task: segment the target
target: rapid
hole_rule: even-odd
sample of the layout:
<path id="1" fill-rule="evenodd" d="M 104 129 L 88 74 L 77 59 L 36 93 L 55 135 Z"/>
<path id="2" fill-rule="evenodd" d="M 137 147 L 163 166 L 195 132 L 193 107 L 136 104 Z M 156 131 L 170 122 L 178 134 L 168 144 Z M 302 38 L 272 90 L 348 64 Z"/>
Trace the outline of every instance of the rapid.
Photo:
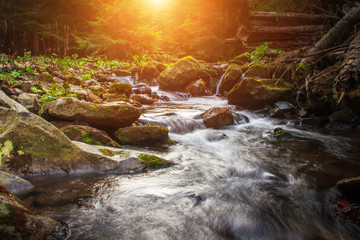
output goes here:
<path id="1" fill-rule="evenodd" d="M 160 124 L 169 128 L 170 136 L 176 143 L 167 149 L 145 148 L 140 150 L 162 157 L 175 163 L 172 167 L 140 174 L 118 175 L 96 175 L 57 177 L 34 177 L 29 180 L 36 186 L 33 193 L 22 199 L 42 213 L 67 223 L 72 231 L 69 239 L 205 239 L 278 240 L 359 239 L 360 226 L 349 220 L 343 219 L 337 216 L 336 203 L 339 197 L 334 186 L 338 180 L 347 177 L 360 175 L 360 143 L 359 132 L 350 130 L 313 129 L 295 126 L 291 121 L 269 118 L 228 105 L 226 99 L 217 96 L 196 98 L 189 98 L 173 93 L 158 91 L 158 95 L 165 95 L 172 100 L 145 107 L 141 121 Z M 235 125 L 215 129 L 205 128 L 199 116 L 208 109 L 217 106 L 229 107 L 235 114 L 247 116 L 249 123 L 238 117 Z M 271 132 L 279 126 L 293 134 L 293 138 L 285 140 L 273 139 Z"/>

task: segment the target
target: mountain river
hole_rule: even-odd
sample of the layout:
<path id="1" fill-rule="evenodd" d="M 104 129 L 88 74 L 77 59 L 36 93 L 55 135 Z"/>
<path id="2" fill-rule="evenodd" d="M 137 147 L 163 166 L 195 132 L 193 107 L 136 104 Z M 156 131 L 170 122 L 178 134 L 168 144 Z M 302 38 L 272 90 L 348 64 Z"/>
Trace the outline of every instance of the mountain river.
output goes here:
<path id="1" fill-rule="evenodd" d="M 266 240 L 341 240 L 354 240 L 360 237 L 360 225 L 348 219 L 343 219 L 337 214 L 336 205 L 339 197 L 334 185 L 339 179 L 360 175 L 360 145 L 359 130 L 349 130 L 313 129 L 295 126 L 288 121 L 263 117 L 248 111 L 243 111 L 228 105 L 226 99 L 218 97 L 187 98 L 171 93 L 158 91 L 159 95 L 166 95 L 173 101 L 167 102 L 160 102 L 146 108 L 142 117 L 143 121 L 156 122 L 168 127 L 170 131 L 170 138 L 178 143 L 166 149 L 142 148 L 137 150 L 160 156 L 175 163 L 173 167 L 139 174 L 117 175 L 93 175 L 61 177 L 33 177 L 29 179 L 36 187 L 34 192 L 21 198 L 37 210 L 67 223 L 72 231 L 69 239 L 155 239 L 185 239 L 208 240 L 217 239 Z M 244 115 L 250 118 L 248 124 L 241 121 L 234 125 L 217 129 L 207 129 L 199 118 L 200 114 L 214 106 L 230 107 L 234 113 Z M 292 133 L 295 137 L 285 140 L 275 140 L 270 133 L 278 126 Z M 132 151 L 137 148 L 124 146 Z"/>

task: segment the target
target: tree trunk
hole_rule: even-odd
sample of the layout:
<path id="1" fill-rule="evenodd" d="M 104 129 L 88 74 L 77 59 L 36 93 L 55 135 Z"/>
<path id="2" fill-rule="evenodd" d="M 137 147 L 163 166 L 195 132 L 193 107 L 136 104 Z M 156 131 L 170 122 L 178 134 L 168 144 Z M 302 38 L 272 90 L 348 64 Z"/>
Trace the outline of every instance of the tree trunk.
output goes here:
<path id="1" fill-rule="evenodd" d="M 310 50 L 308 54 L 312 56 L 302 59 L 302 63 L 306 64 L 308 63 L 315 62 L 319 59 L 321 58 L 321 54 L 316 54 L 317 52 L 321 52 L 334 46 L 337 45 L 342 38 L 346 30 L 347 30 L 360 20 L 360 7 L 358 6 L 359 7 L 355 7 L 343 18 L 313 47 Z"/>

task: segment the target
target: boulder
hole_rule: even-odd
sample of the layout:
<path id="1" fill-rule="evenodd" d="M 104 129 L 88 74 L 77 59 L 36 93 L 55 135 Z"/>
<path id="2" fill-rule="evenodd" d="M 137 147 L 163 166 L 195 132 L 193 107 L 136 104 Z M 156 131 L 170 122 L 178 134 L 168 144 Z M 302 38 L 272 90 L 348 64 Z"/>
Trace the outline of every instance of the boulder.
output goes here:
<path id="1" fill-rule="evenodd" d="M 290 139 L 294 137 L 291 133 L 281 128 L 275 128 L 272 133 L 272 137 L 279 140 L 283 140 Z"/>
<path id="2" fill-rule="evenodd" d="M 277 85 L 274 84 L 278 81 L 274 79 L 261 79 L 245 78 L 239 83 L 234 86 L 228 94 L 228 104 L 240 105 L 242 107 L 252 109 L 257 109 L 269 104 L 272 104 L 280 100 L 286 100 L 290 95 L 293 88 L 293 85 L 280 80 Z"/>
<path id="3" fill-rule="evenodd" d="M 97 129 L 92 127 L 87 126 L 73 125 L 68 125 L 70 126 L 65 126 L 59 129 L 64 133 L 64 134 L 72 140 L 83 142 L 92 145 L 96 145 L 107 146 L 111 147 L 120 148 L 121 146 L 113 140 L 110 137 L 106 132 Z"/>
<path id="4" fill-rule="evenodd" d="M 234 86 L 236 84 L 240 82 L 241 81 L 243 72 L 242 71 L 242 67 L 236 64 L 231 64 L 227 69 L 219 85 L 219 93 L 223 94 L 222 93 L 230 91 Z"/>
<path id="5" fill-rule="evenodd" d="M 28 175 L 51 174 L 56 173 L 65 174 L 81 172 L 98 172 L 115 171 L 118 167 L 117 162 L 105 157 L 85 151 L 77 146 L 58 129 L 48 122 L 36 115 L 28 112 L 18 112 L 14 110 L 4 108 L 0 108 L 0 121 L 2 125 L 0 133 L 0 142 L 3 146 L 2 153 L 2 160 L 0 166 L 0 170 L 17 175 Z"/>
<path id="6" fill-rule="evenodd" d="M 167 160 L 154 155 L 145 154 L 141 154 L 137 157 L 140 159 L 141 159 L 141 163 L 144 165 L 147 170 L 152 170 L 169 167 L 173 165 L 173 163 Z"/>
<path id="7" fill-rule="evenodd" d="M 264 64 L 254 64 L 249 67 L 249 69 L 244 73 L 244 77 L 248 78 L 267 79 L 272 77 L 272 73 L 271 70 L 270 65 Z"/>
<path id="8" fill-rule="evenodd" d="M 129 126 L 139 118 L 141 114 L 141 112 L 138 108 L 122 103 L 113 102 L 105 104 L 98 104 L 81 101 L 75 98 L 61 98 L 52 102 L 45 104 L 40 114 L 46 118 L 50 116 L 54 118 L 70 121 L 79 121 L 88 123 L 91 125 L 106 129 L 117 129 L 121 127 L 125 127 Z"/>
<path id="9" fill-rule="evenodd" d="M 39 110 L 39 106 L 37 100 L 37 95 L 35 94 L 27 93 L 23 92 L 19 94 L 20 95 L 16 97 L 15 100 L 21 104 L 29 111 L 35 113 Z"/>
<path id="10" fill-rule="evenodd" d="M 64 224 L 57 221 L 47 216 L 41 215 L 29 209 L 25 204 L 15 197 L 2 185 L 0 185 L 0 234 L 2 239 L 17 239 L 21 240 L 34 239 L 66 239 L 70 234 L 69 228 Z"/>
<path id="11" fill-rule="evenodd" d="M 138 94 L 147 94 L 149 96 L 153 95 L 152 94 L 152 89 L 150 87 L 143 83 L 142 83 L 135 85 L 133 89 L 133 93 Z"/>
<path id="12" fill-rule="evenodd" d="M 165 143 L 169 141 L 168 130 L 167 128 L 160 126 L 140 126 L 136 127 L 119 128 L 114 134 L 119 142 L 121 143 L 119 144 L 130 145 L 142 145 L 146 144 L 151 145 L 155 145 Z"/>
<path id="13" fill-rule="evenodd" d="M 200 79 L 191 83 L 185 88 L 185 92 L 189 93 L 193 96 L 202 96 L 207 95 L 208 92 L 207 89 L 205 81 L 201 79 Z"/>
<path id="14" fill-rule="evenodd" d="M 222 107 L 215 107 L 206 111 L 201 117 L 203 119 L 204 125 L 208 128 L 215 128 L 234 124 L 234 118 L 232 113 L 228 108 Z"/>
<path id="15" fill-rule="evenodd" d="M 174 64 L 166 68 L 160 75 L 158 81 L 160 89 L 163 90 L 182 91 L 192 82 L 196 80 L 201 79 L 205 74 L 205 78 L 208 78 L 208 75 L 202 71 L 202 67 L 200 63 L 195 59 L 191 57 L 184 57 Z"/>
<path id="16" fill-rule="evenodd" d="M 112 70 L 112 74 L 113 73 L 118 77 L 122 77 L 131 76 L 131 72 L 124 70 L 118 69 L 114 69 L 116 70 Z"/>
<path id="17" fill-rule="evenodd" d="M 150 105 L 154 103 L 154 99 L 153 99 L 147 95 L 145 94 L 132 94 L 130 97 L 130 99 L 140 102 L 142 104 L 146 105 Z"/>
<path id="18" fill-rule="evenodd" d="M 120 82 L 113 82 L 110 86 L 110 93 L 115 93 L 119 95 L 121 95 L 123 94 L 128 97 L 132 94 L 132 87 L 130 83 Z"/>
<path id="19" fill-rule="evenodd" d="M 24 194 L 31 191 L 34 187 L 30 182 L 24 179 L 14 175 L 7 173 L 3 171 L 0 171 L 0 184 L 4 185 L 12 194 L 16 195 L 20 194 Z"/>
<path id="20" fill-rule="evenodd" d="M 355 200 L 359 201 L 360 199 L 360 176 L 355 177 L 349 178 L 348 178 L 340 180 L 336 183 L 336 187 L 338 190 L 346 199 L 351 200 Z"/>

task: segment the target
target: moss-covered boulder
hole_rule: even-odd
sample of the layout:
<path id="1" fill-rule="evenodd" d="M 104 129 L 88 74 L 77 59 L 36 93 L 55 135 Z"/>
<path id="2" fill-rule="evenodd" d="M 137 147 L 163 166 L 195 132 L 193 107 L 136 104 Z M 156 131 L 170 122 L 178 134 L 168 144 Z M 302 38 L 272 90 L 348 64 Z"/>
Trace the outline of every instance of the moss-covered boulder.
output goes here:
<path id="1" fill-rule="evenodd" d="M 97 97 L 102 98 L 103 98 L 103 95 L 107 93 L 107 92 L 104 87 L 103 87 L 100 85 L 96 85 L 94 86 L 89 86 L 88 89 L 92 91 L 92 93 L 96 95 Z"/>
<path id="2" fill-rule="evenodd" d="M 74 125 L 70 125 L 60 128 L 60 129 L 64 134 L 72 140 L 83 142 L 92 145 L 97 145 L 113 147 L 119 148 L 121 147 L 118 143 L 111 139 L 111 137 L 105 132 L 92 127 L 86 126 Z"/>
<path id="3" fill-rule="evenodd" d="M 0 122 L 3 124 L 0 132 L 0 140 L 1 146 L 8 146 L 2 153 L 2 159 L 0 163 L 0 170 L 17 175 L 52 174 L 56 173 L 65 174 L 80 172 L 104 172 L 114 170 L 118 167 L 118 163 L 108 158 L 83 150 L 76 145 L 57 128 L 45 120 L 34 114 L 26 112 L 18 112 L 10 109 L 0 108 Z"/>
<path id="4" fill-rule="evenodd" d="M 185 92 L 189 93 L 193 96 L 204 96 L 208 94 L 210 92 L 207 89 L 205 80 L 200 79 L 191 83 L 185 88 Z"/>
<path id="5" fill-rule="evenodd" d="M 222 107 L 215 107 L 206 111 L 201 117 L 203 120 L 205 126 L 209 128 L 215 128 L 234 124 L 234 118 L 232 113 L 228 108 Z"/>
<path id="6" fill-rule="evenodd" d="M 130 83 L 118 82 L 113 82 L 110 87 L 110 93 L 115 93 L 119 95 L 121 95 L 123 94 L 128 97 L 132 94 L 132 87 Z"/>
<path id="7" fill-rule="evenodd" d="M 70 121 L 79 121 L 88 123 L 93 126 L 105 129 L 117 129 L 121 127 L 125 127 L 129 126 L 139 118 L 141 114 L 141 112 L 138 108 L 122 103 L 113 102 L 105 104 L 98 104 L 80 101 L 75 98 L 60 98 L 43 106 L 41 113 L 42 116 L 46 118 L 52 117 L 58 119 Z"/>
<path id="8" fill-rule="evenodd" d="M 169 167 L 173 165 L 173 163 L 169 161 L 162 158 L 158 157 L 154 155 L 145 154 L 141 154 L 138 156 L 141 160 L 141 162 L 145 167 L 145 169 L 150 170 L 165 168 Z"/>
<path id="9" fill-rule="evenodd" d="M 270 65 L 264 64 L 254 64 L 249 67 L 249 69 L 244 73 L 244 77 L 248 78 L 267 79 L 272 77 L 272 71 L 270 67 Z"/>
<path id="10" fill-rule="evenodd" d="M 32 184 L 28 181 L 15 175 L 10 174 L 3 171 L 0 171 L 0 184 L 4 185 L 11 193 L 16 195 L 19 194 L 23 194 L 29 192 L 34 188 L 33 184 Z"/>
<path id="11" fill-rule="evenodd" d="M 117 139 L 120 143 L 120 144 L 129 145 L 154 145 L 161 144 L 165 143 L 169 141 L 168 130 L 167 128 L 159 126 L 140 126 L 136 127 L 119 128 L 114 134 Z"/>
<path id="12" fill-rule="evenodd" d="M 174 64 L 166 68 L 160 75 L 158 81 L 160 89 L 164 90 L 183 91 L 190 83 L 194 81 L 203 78 L 201 77 L 209 78 L 208 74 L 202 70 L 202 66 L 197 60 L 192 57 L 184 57 Z"/>
<path id="13" fill-rule="evenodd" d="M 248 52 L 244 53 L 243 53 L 237 56 L 233 59 L 232 58 L 231 62 L 244 64 L 247 63 L 251 62 L 251 54 Z"/>
<path id="14" fill-rule="evenodd" d="M 29 209 L 26 205 L 13 195 L 2 185 L 0 185 L 0 233 L 1 239 L 17 239 L 22 240 L 35 239 L 66 239 L 70 234 L 69 228 L 64 224 L 57 221 L 47 216 L 41 215 Z"/>
<path id="15" fill-rule="evenodd" d="M 243 72 L 242 71 L 242 67 L 236 64 L 231 64 L 227 69 L 220 83 L 219 88 L 219 93 L 222 94 L 222 93 L 230 91 L 234 86 L 235 85 L 241 81 Z"/>
<path id="16" fill-rule="evenodd" d="M 279 140 L 284 140 L 293 138 L 293 136 L 290 132 L 285 130 L 281 128 L 275 128 L 272 133 L 272 137 Z"/>
<path id="17" fill-rule="evenodd" d="M 245 78 L 239 83 L 234 86 L 228 94 L 228 103 L 230 104 L 239 105 L 245 108 L 252 109 L 257 109 L 262 107 L 268 104 L 272 104 L 280 100 L 287 100 L 292 92 L 293 85 L 285 82 L 281 80 L 279 82 L 275 79 L 261 79 Z"/>

